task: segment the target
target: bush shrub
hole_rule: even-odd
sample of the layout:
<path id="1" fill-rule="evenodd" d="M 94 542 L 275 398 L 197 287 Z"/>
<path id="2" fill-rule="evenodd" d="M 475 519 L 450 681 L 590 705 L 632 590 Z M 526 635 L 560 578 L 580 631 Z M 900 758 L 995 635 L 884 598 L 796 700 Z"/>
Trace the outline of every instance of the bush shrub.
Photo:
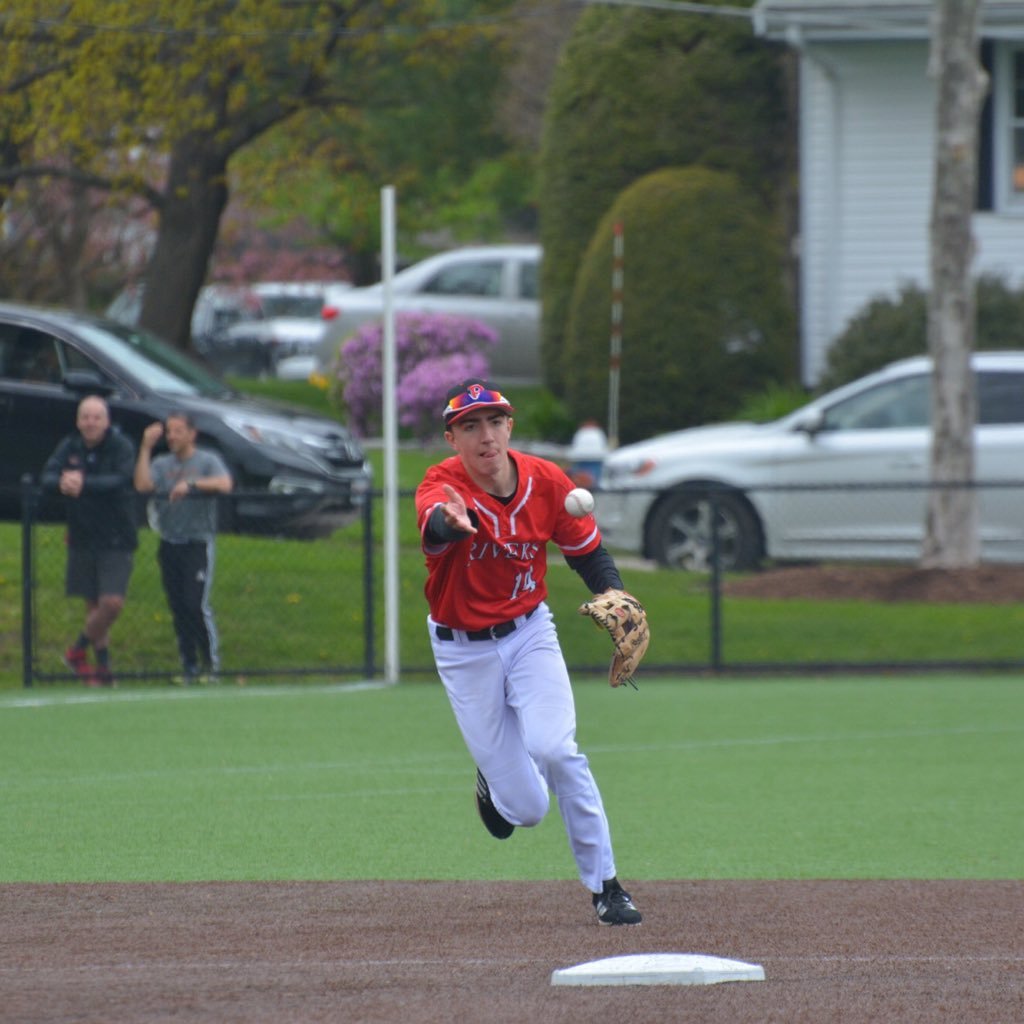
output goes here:
<path id="1" fill-rule="evenodd" d="M 826 368 L 816 390 L 825 392 L 876 370 L 895 360 L 927 353 L 927 292 L 915 283 L 903 285 L 895 299 L 879 297 L 870 301 L 850 322 L 828 351 Z M 996 275 L 981 275 L 976 282 L 976 350 L 1024 349 L 1024 288 L 1015 290 Z"/>
<path id="2" fill-rule="evenodd" d="M 700 165 L 736 174 L 749 194 L 758 197 L 769 211 L 784 211 L 789 200 L 795 150 L 787 96 L 787 69 L 793 57 L 785 49 L 755 38 L 747 21 L 678 12 L 595 6 L 582 12 L 557 67 L 548 96 L 540 161 L 540 220 L 544 259 L 540 272 L 543 303 L 542 363 L 547 385 L 561 395 L 570 365 L 565 344 L 570 305 L 577 269 L 598 224 L 621 191 L 640 178 L 661 168 Z"/>
<path id="3" fill-rule="evenodd" d="M 490 366 L 484 350 L 497 344 L 498 336 L 493 329 L 477 320 L 452 315 L 411 313 L 397 315 L 395 320 L 396 388 L 399 424 L 417 438 L 425 440 L 436 436 L 443 428 L 441 417 L 445 394 L 452 384 L 471 376 L 487 378 Z M 340 345 L 338 358 L 332 370 L 331 397 L 345 412 L 353 430 L 364 437 L 381 434 L 383 418 L 382 376 L 383 326 L 382 321 L 371 321 L 362 325 Z"/>
<path id="4" fill-rule="evenodd" d="M 762 391 L 771 383 L 793 383 L 796 346 L 794 316 L 784 287 L 782 245 L 762 205 L 752 198 L 733 175 L 697 167 L 665 169 L 639 180 L 620 196 L 597 230 L 580 267 L 570 309 L 566 348 L 566 403 L 577 422 L 592 418 L 606 424 L 607 412 L 613 225 L 620 221 L 624 231 L 623 350 L 620 396 L 619 440 L 623 442 L 731 416 L 745 396 Z"/>
<path id="5" fill-rule="evenodd" d="M 797 384 L 786 385 L 778 384 L 771 384 L 764 389 L 746 397 L 733 414 L 732 419 L 739 421 L 746 421 L 758 423 L 767 423 L 784 417 L 800 408 L 811 399 L 807 389 Z"/>

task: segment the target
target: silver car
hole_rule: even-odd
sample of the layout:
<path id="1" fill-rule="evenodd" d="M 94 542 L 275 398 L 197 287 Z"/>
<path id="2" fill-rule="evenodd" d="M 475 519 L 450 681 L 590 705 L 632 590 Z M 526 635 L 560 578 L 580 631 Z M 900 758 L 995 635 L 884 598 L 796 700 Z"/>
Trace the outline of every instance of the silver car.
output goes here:
<path id="1" fill-rule="evenodd" d="M 499 332 L 499 344 L 486 352 L 494 378 L 503 384 L 534 385 L 541 381 L 540 354 L 540 309 L 538 282 L 541 247 L 525 244 L 468 247 L 434 255 L 394 275 L 391 284 L 395 312 L 434 312 L 476 318 Z M 323 314 L 327 322 L 319 363 L 324 371 L 335 361 L 340 343 L 366 321 L 379 320 L 383 315 L 383 285 L 379 283 L 368 287 L 328 289 Z"/>
<path id="2" fill-rule="evenodd" d="M 765 559 L 917 560 L 924 535 L 930 463 L 930 359 L 919 357 L 900 361 L 815 400 L 790 415 L 768 424 L 734 423 L 683 430 L 617 449 L 604 462 L 596 513 L 606 544 L 679 568 L 704 571 L 710 564 L 711 542 L 709 487 L 714 488 L 722 567 L 749 570 Z M 975 429 L 975 477 L 979 485 L 979 526 L 983 558 L 987 561 L 1024 562 L 1024 489 L 1013 484 L 1024 479 L 1024 352 L 974 353 L 979 421 Z"/>
<path id="3" fill-rule="evenodd" d="M 315 358 L 323 340 L 325 324 L 321 316 L 327 287 L 336 287 L 320 281 L 285 282 L 262 281 L 249 286 L 259 305 L 259 317 L 235 324 L 226 333 L 224 344 L 229 347 L 234 346 L 243 351 L 257 350 L 264 360 L 258 371 L 289 379 L 306 379 L 315 367 Z"/>

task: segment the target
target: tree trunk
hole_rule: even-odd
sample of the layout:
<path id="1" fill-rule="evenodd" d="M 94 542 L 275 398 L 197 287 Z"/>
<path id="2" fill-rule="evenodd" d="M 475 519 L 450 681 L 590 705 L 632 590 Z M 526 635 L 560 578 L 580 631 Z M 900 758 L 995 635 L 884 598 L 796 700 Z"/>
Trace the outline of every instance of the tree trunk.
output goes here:
<path id="1" fill-rule="evenodd" d="M 971 226 L 976 190 L 978 115 L 987 82 L 977 57 L 977 30 L 980 0 L 937 0 L 930 69 L 938 84 L 935 176 L 931 226 L 931 283 L 928 305 L 928 347 L 933 360 L 931 479 L 921 564 L 927 568 L 956 568 L 977 565 L 980 553 L 977 491 L 961 484 L 974 481 L 974 433 L 976 398 L 970 359 L 975 333 L 974 283 L 971 272 L 973 249 Z"/>
<path id="2" fill-rule="evenodd" d="M 191 314 L 207 273 L 208 264 L 216 242 L 221 217 L 228 201 L 227 154 L 203 136 L 193 135 L 181 139 L 172 151 L 168 175 L 159 210 L 159 228 L 153 253 L 146 270 L 140 325 L 184 349 L 191 348 Z"/>
<path id="3" fill-rule="evenodd" d="M 67 182 L 68 209 L 63 221 L 55 221 L 48 228 L 49 239 L 64 302 L 74 309 L 88 310 L 88 297 L 83 270 L 86 259 L 90 228 L 93 222 L 93 211 L 88 189 L 78 182 Z"/>

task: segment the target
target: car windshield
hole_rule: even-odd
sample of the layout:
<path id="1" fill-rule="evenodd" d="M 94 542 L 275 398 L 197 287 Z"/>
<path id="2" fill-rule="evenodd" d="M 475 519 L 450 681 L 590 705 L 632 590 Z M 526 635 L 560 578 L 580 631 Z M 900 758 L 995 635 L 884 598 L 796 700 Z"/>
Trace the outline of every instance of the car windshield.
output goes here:
<path id="1" fill-rule="evenodd" d="M 152 335 L 137 329 L 110 322 L 83 321 L 77 323 L 80 333 L 100 352 L 150 390 L 158 393 L 215 397 L 227 395 L 231 391 L 225 383 L 206 371 L 186 355 Z"/>

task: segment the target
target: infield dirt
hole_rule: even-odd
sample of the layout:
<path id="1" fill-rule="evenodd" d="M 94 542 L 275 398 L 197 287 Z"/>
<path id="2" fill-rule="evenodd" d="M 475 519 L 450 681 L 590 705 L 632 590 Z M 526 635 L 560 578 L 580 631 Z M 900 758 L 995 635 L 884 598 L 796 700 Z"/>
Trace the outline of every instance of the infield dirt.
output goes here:
<path id="1" fill-rule="evenodd" d="M 646 917 L 635 929 L 598 927 L 587 895 L 577 883 L 395 883 L 11 884 L 0 886 L 0 1019 L 6 1024 L 81 1022 L 219 1024 L 311 1022 L 434 1024 L 445 1022 L 687 1022 L 706 1024 L 868 1024 L 997 1024 L 1024 1021 L 1024 883 L 1017 881 L 677 881 L 626 883 Z M 552 970 L 610 956 L 649 952 L 702 953 L 762 964 L 767 980 L 696 987 L 551 987 Z"/>

